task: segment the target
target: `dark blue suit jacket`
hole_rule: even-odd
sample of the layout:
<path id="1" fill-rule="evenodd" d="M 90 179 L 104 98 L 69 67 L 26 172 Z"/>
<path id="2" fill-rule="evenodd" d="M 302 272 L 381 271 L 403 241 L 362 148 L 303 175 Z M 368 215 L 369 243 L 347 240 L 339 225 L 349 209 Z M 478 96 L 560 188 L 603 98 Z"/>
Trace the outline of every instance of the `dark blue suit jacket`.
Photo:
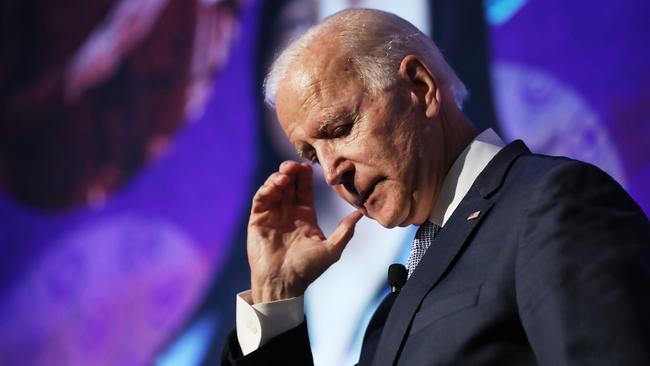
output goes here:
<path id="1" fill-rule="evenodd" d="M 359 363 L 366 365 L 650 365 L 650 223 L 639 207 L 614 180 L 597 168 L 574 160 L 531 154 L 522 142 L 517 141 L 504 148 L 486 167 L 446 224 L 400 293 L 386 298 L 374 315 L 366 333 Z M 305 323 L 275 338 L 255 352 L 243 357 L 233 333 L 225 345 L 222 360 L 223 365 L 310 365 L 312 361 Z"/>

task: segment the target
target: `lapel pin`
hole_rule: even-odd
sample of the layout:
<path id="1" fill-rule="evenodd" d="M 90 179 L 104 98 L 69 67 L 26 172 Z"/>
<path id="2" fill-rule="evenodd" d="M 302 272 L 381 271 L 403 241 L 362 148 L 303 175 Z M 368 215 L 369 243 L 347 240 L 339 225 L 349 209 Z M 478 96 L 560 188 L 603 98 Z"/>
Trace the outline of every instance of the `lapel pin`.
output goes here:
<path id="1" fill-rule="evenodd" d="M 481 212 L 482 211 L 475 211 L 468 216 L 466 220 L 469 221 L 478 218 Z"/>

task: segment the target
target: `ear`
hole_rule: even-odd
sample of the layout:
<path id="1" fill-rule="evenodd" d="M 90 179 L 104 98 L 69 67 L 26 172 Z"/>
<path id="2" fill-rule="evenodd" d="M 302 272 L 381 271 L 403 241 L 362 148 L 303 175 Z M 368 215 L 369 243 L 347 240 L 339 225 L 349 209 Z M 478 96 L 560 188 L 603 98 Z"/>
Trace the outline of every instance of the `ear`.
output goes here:
<path id="1" fill-rule="evenodd" d="M 441 102 L 438 82 L 433 75 L 430 69 L 415 55 L 407 55 L 402 59 L 398 73 L 407 84 L 411 98 L 414 102 L 424 107 L 425 115 L 429 118 L 435 118 L 439 113 Z"/>

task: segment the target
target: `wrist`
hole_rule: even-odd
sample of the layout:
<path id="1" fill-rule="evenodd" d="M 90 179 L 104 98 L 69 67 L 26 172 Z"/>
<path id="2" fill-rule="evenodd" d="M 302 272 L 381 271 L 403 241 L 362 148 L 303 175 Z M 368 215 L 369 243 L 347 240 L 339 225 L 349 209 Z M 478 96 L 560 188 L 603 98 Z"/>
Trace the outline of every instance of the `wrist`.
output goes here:
<path id="1" fill-rule="evenodd" d="M 254 281 L 251 286 L 251 293 L 253 304 L 263 303 L 276 301 L 285 300 L 304 295 L 305 289 L 301 289 L 294 286 L 289 286 L 285 284 L 273 283 L 264 283 L 256 284 Z"/>

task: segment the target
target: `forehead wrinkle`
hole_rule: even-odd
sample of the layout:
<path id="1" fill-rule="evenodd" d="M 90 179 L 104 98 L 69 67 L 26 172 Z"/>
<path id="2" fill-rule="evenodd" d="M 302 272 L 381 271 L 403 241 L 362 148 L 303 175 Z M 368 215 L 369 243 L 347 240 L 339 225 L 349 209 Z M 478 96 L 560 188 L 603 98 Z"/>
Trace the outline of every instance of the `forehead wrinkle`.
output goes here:
<path id="1" fill-rule="evenodd" d="M 358 94 L 340 95 L 341 84 L 336 82 L 330 81 L 323 79 L 318 82 L 318 85 L 314 85 L 313 103 L 313 107 L 319 107 L 318 110 L 319 129 L 336 122 L 344 119 L 348 119 L 354 116 L 358 111 L 360 102 L 364 95 Z M 348 79 L 343 81 L 346 85 L 352 81 Z M 324 105 L 324 101 L 327 101 L 327 105 Z"/>
<path id="2" fill-rule="evenodd" d="M 311 41 L 303 52 L 294 63 L 292 75 L 294 89 L 305 91 L 306 97 L 302 104 L 306 106 L 318 106 L 323 100 L 327 100 L 327 96 L 336 95 L 339 85 L 331 80 L 331 76 L 338 75 L 342 72 L 347 71 L 351 68 L 349 57 L 345 57 L 342 53 L 337 39 L 327 32 Z"/>
<path id="3" fill-rule="evenodd" d="M 287 83 L 286 87 L 294 91 L 297 99 L 295 101 L 299 111 L 300 110 L 304 113 L 303 117 L 303 121 L 294 121 L 296 122 L 307 123 L 313 110 L 318 110 L 317 106 L 322 98 L 321 94 L 322 82 L 319 78 L 317 73 L 313 69 L 315 68 L 297 61 L 292 74 L 287 77 Z"/>
<path id="4" fill-rule="evenodd" d="M 294 127 L 301 126 L 301 138 L 292 140 L 297 141 L 305 139 L 315 133 L 322 134 L 324 127 L 344 118 L 349 118 L 358 108 L 358 103 L 354 103 L 353 107 L 349 107 L 350 96 L 342 99 L 338 92 L 341 87 L 338 77 L 342 72 L 346 74 L 343 81 L 347 84 L 356 73 L 351 67 L 349 59 L 342 54 L 340 48 L 334 46 L 331 39 L 314 39 L 304 52 L 294 62 L 289 68 L 293 70 L 286 78 L 287 82 L 286 87 L 294 91 L 297 98 L 294 102 L 297 109 L 301 111 L 293 121 Z M 299 153 L 303 149 L 297 148 Z"/>
<path id="5" fill-rule="evenodd" d="M 323 100 L 322 96 L 321 87 L 322 82 L 318 80 L 312 79 L 309 83 L 305 84 L 304 88 L 305 92 L 305 97 L 301 104 L 301 108 L 307 111 L 311 108 L 319 106 L 319 101 Z"/>
<path id="6" fill-rule="evenodd" d="M 313 72 L 310 72 L 309 68 L 299 64 L 295 71 L 288 78 L 288 87 L 298 92 L 298 94 L 306 94 L 308 99 L 313 87 L 314 81 Z"/>
<path id="7" fill-rule="evenodd" d="M 277 108 L 278 112 L 286 110 L 291 110 L 295 111 L 283 115 L 283 119 L 279 114 L 279 121 L 285 131 L 285 133 L 294 146 L 305 138 L 305 124 L 309 118 L 307 105 L 312 103 L 314 97 L 313 88 L 313 78 L 310 77 L 310 72 L 302 65 L 296 65 L 294 72 L 284 78 L 279 87 L 278 100 L 283 99 L 288 103 L 282 104 L 287 108 Z"/>

